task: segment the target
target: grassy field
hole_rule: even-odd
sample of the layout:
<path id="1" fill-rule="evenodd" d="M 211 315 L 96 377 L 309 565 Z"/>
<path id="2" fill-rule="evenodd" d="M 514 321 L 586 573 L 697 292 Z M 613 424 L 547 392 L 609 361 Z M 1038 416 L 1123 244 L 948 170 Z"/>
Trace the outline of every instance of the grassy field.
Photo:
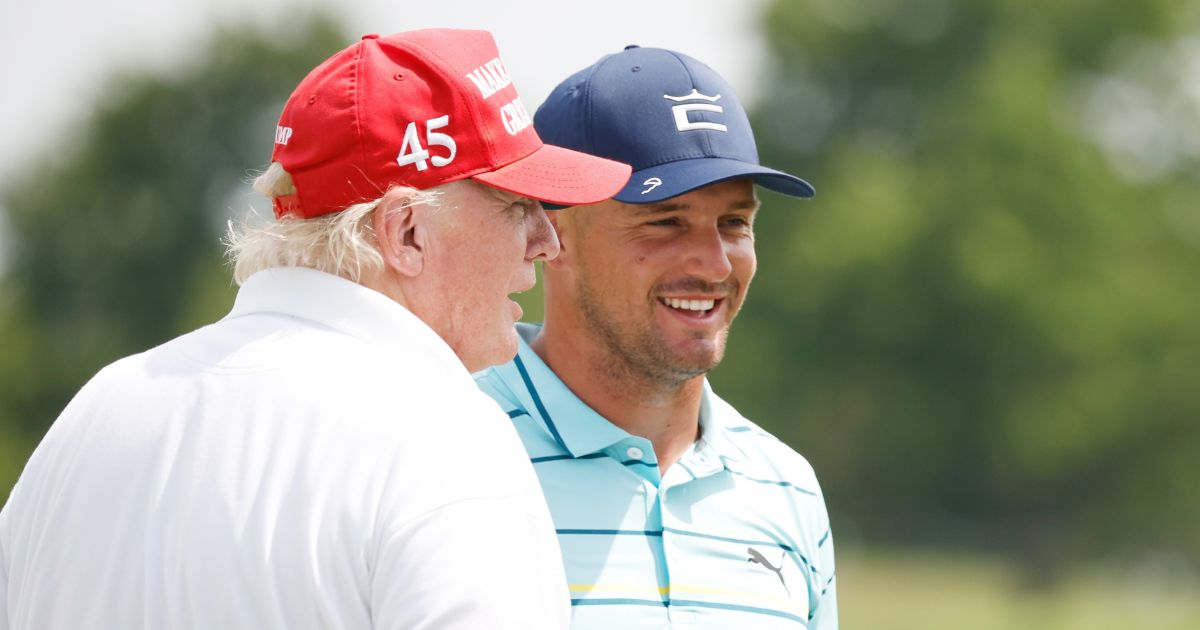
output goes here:
<path id="1" fill-rule="evenodd" d="M 852 630 L 1200 630 L 1200 587 L 1195 576 L 1155 565 L 1125 570 L 1092 568 L 1069 571 L 1057 586 L 1035 590 L 1022 587 L 1014 567 L 1002 558 L 928 553 L 839 550 L 838 572 L 841 627 Z"/>

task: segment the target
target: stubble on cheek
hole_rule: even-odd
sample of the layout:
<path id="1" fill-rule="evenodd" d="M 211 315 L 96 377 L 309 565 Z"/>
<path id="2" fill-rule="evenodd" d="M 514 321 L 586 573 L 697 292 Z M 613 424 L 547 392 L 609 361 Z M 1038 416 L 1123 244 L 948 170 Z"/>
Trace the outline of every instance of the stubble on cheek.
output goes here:
<path id="1" fill-rule="evenodd" d="M 654 388 L 670 389 L 712 369 L 723 353 L 726 330 L 720 332 L 715 355 L 710 353 L 699 356 L 684 356 L 673 350 L 664 335 L 655 323 L 655 310 L 658 305 L 657 298 L 648 298 L 643 306 L 644 314 L 643 318 L 631 317 L 623 321 L 615 309 L 608 308 L 603 296 L 582 287 L 578 294 L 577 305 L 587 326 L 587 331 L 599 340 L 607 355 L 600 367 L 617 380 L 629 381 Z M 706 336 L 698 331 L 694 339 L 702 341 Z"/>

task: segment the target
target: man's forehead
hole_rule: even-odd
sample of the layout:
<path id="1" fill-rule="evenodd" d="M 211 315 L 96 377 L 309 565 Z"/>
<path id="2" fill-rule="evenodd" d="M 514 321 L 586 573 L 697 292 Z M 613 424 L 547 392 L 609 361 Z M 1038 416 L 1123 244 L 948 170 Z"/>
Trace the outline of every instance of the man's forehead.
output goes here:
<path id="1" fill-rule="evenodd" d="M 532 201 L 531 199 L 478 181 L 468 179 L 460 181 L 465 187 L 469 189 L 469 193 L 479 194 L 486 198 L 495 200 L 501 202 L 507 206 L 519 202 Z"/>

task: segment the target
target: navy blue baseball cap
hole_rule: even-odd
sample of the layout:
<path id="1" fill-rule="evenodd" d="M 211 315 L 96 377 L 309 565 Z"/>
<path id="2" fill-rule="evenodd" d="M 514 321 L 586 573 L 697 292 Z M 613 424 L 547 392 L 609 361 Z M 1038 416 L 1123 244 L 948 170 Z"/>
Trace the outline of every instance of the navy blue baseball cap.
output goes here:
<path id="1" fill-rule="evenodd" d="M 708 66 L 688 56 L 669 50 L 628 46 L 624 51 L 606 56 L 560 83 L 534 114 L 534 127 L 544 142 L 632 165 L 634 175 L 613 198 L 626 203 L 656 203 L 720 181 L 747 178 L 768 189 L 796 197 L 812 197 L 816 190 L 801 178 L 761 165 L 748 117 L 730 85 Z"/>

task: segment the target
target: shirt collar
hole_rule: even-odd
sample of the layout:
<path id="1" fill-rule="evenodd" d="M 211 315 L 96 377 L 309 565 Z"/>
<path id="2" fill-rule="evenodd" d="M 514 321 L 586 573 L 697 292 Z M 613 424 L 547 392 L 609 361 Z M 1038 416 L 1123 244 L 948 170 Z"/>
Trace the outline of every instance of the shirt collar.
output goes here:
<path id="1" fill-rule="evenodd" d="M 227 319 L 256 314 L 269 313 L 309 320 L 401 356 L 412 354 L 414 349 L 466 374 L 466 369 L 445 341 L 424 322 L 400 304 L 379 292 L 343 278 L 305 267 L 276 267 L 257 272 L 242 284 Z"/>
<path id="2" fill-rule="evenodd" d="M 746 461 L 747 457 L 732 435 L 730 429 L 733 424 L 744 424 L 744 419 L 727 403 L 718 397 L 712 390 L 709 382 L 705 378 L 699 419 L 701 440 L 721 458 L 736 461 Z"/>
<path id="3" fill-rule="evenodd" d="M 541 359 L 529 344 L 541 331 L 541 324 L 518 323 L 518 353 L 516 359 L 503 367 L 504 376 L 526 410 L 540 417 L 551 436 L 575 458 L 602 451 L 631 437 L 629 433 L 604 418 L 576 396 Z M 699 421 L 701 438 L 705 445 L 722 458 L 745 461 L 745 452 L 732 440 L 728 430 L 731 421 L 742 419 L 730 406 L 715 395 L 706 379 L 704 379 Z"/>
<path id="4" fill-rule="evenodd" d="M 541 324 L 518 323 L 517 327 L 518 335 L 518 353 L 515 359 L 503 367 L 511 387 L 528 411 L 541 419 L 547 430 L 572 456 L 577 458 L 599 452 L 631 436 L 601 416 L 575 395 L 528 345 L 540 332 Z"/>

